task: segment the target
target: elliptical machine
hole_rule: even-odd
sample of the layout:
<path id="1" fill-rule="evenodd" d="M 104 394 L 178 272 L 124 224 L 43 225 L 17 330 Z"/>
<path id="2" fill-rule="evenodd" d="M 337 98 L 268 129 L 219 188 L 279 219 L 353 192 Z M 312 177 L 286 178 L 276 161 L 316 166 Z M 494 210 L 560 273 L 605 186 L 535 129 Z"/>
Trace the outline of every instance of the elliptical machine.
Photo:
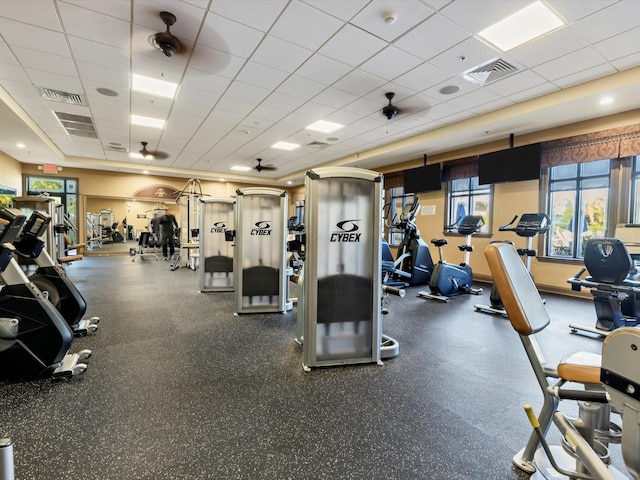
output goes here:
<path id="1" fill-rule="evenodd" d="M 13 256 L 15 248 L 11 242 L 15 239 L 25 221 L 25 217 L 19 210 L 4 208 L 0 210 L 0 277 L 4 283 L 0 292 L 0 382 L 49 377 L 56 379 L 68 379 L 75 375 L 84 373 L 88 366 L 80 361 L 88 359 L 91 355 L 91 350 L 84 350 L 75 354 L 68 353 L 73 339 L 72 331 L 65 320 L 41 291 L 26 276 Z"/>
<path id="2" fill-rule="evenodd" d="M 434 239 L 430 241 L 438 248 L 439 256 L 439 261 L 435 266 L 429 284 L 430 292 L 422 291 L 418 292 L 418 296 L 444 302 L 448 302 L 451 296 L 466 294 L 472 294 L 477 295 L 482 293 L 482 288 L 474 288 L 472 284 L 473 280 L 472 269 L 469 263 L 470 255 L 473 250 L 471 243 L 471 238 L 484 224 L 483 216 L 467 215 L 454 224 L 445 227 L 445 231 L 458 233 L 466 236 L 466 243 L 457 247 L 464 253 L 464 261 L 458 265 L 447 263 L 443 254 L 443 246 L 448 244 L 448 239 Z"/>
<path id="3" fill-rule="evenodd" d="M 63 268 L 55 263 L 45 248 L 42 238 L 50 224 L 51 218 L 48 214 L 38 211 L 33 211 L 17 239 L 13 242 L 15 253 L 24 258 L 33 258 L 38 268 L 35 273 L 29 277 L 29 281 L 35 285 L 43 292 L 47 292 L 49 300 L 60 313 L 71 328 L 75 336 L 84 336 L 97 330 L 99 317 L 83 318 L 87 308 L 86 302 L 79 291 L 67 276 Z"/>
<path id="4" fill-rule="evenodd" d="M 397 251 L 396 259 L 394 260 L 388 243 L 382 238 L 382 256 L 383 284 L 399 287 L 423 285 L 429 283 L 434 267 L 433 261 L 428 247 L 421 237 L 415 222 L 415 218 L 420 206 L 417 196 L 413 203 L 404 206 L 398 222 L 386 226 L 403 230 L 403 236 Z"/>
<path id="5" fill-rule="evenodd" d="M 545 213 L 527 213 L 521 215 L 520 219 L 515 227 L 513 226 L 519 215 L 514 216 L 509 223 L 498 228 L 499 231 L 513 231 L 519 236 L 527 239 L 526 248 L 522 248 L 516 249 L 518 254 L 525 258 L 525 266 L 532 278 L 531 271 L 531 259 L 537 255 L 537 251 L 532 248 L 533 244 L 533 238 L 538 235 L 547 233 L 550 227 L 550 219 Z M 476 304 L 474 307 L 477 312 L 506 316 L 506 310 L 501 300 L 495 283 L 492 287 L 490 295 L 490 305 Z"/>

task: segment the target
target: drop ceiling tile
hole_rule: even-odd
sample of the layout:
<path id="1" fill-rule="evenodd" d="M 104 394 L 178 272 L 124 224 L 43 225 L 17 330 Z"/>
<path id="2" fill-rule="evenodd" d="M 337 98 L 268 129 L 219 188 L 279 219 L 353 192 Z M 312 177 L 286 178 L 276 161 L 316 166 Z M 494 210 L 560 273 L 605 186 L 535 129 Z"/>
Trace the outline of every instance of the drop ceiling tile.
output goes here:
<path id="1" fill-rule="evenodd" d="M 226 112 L 230 112 L 242 115 L 242 116 L 246 115 L 252 111 L 256 107 L 256 103 L 254 102 L 236 98 L 232 98 L 225 96 L 220 99 L 216 105 L 216 110 L 220 110 Z"/>
<path id="2" fill-rule="evenodd" d="M 393 46 L 388 46 L 357 68 L 387 80 L 392 80 L 423 63 L 422 60 Z"/>
<path id="3" fill-rule="evenodd" d="M 352 0 L 346 1 L 324 0 L 301 0 L 305 3 L 309 5 L 344 21 L 348 21 L 355 16 L 354 15 L 368 4 L 370 0 Z"/>
<path id="4" fill-rule="evenodd" d="M 458 0 L 451 3 L 441 10 L 441 13 L 454 23 L 466 31 L 476 33 L 486 28 L 530 4 L 531 0 L 511 0 L 507 1 L 501 0 L 469 1 L 462 1 Z"/>
<path id="5" fill-rule="evenodd" d="M 326 88 L 323 84 L 295 75 L 292 75 L 277 88 L 276 92 L 308 100 L 312 98 Z"/>
<path id="6" fill-rule="evenodd" d="M 29 69 L 25 69 L 25 71 L 32 83 L 36 86 L 73 93 L 80 94 L 84 93 L 82 86 L 78 77 L 74 77 L 63 75 L 59 75 L 39 70 Z"/>
<path id="7" fill-rule="evenodd" d="M 130 67 L 130 59 L 128 50 L 122 49 L 75 37 L 70 37 L 69 41 L 74 59 L 103 66 L 107 66 L 111 68 L 128 71 Z"/>
<path id="8" fill-rule="evenodd" d="M 270 32 L 271 35 L 315 51 L 343 26 L 344 22 L 337 19 L 319 10 L 300 2 L 291 2 L 276 22 Z"/>
<path id="9" fill-rule="evenodd" d="M 386 100 L 382 103 L 383 102 L 378 102 L 365 98 L 359 98 L 359 99 L 351 103 L 344 108 L 343 109 L 345 112 L 352 113 L 359 115 L 364 116 L 370 115 L 377 112 L 383 108 L 386 104 Z"/>
<path id="10" fill-rule="evenodd" d="M 428 63 L 423 63 L 423 64 L 404 74 L 394 79 L 394 82 L 402 86 L 410 89 L 414 91 L 421 91 L 440 83 L 453 76 L 451 74 L 443 70 Z"/>
<path id="11" fill-rule="evenodd" d="M 541 85 L 547 81 L 544 78 L 530 70 L 525 70 L 485 86 L 483 88 L 491 91 L 505 97 L 521 91 Z"/>
<path id="12" fill-rule="evenodd" d="M 572 23 L 582 18 L 601 10 L 618 1 L 619 0 L 582 0 L 578 1 L 572 0 L 547 0 L 551 7 L 557 11 L 568 23 Z"/>
<path id="13" fill-rule="evenodd" d="M 181 88 L 186 87 L 192 88 L 218 94 L 222 94 L 231 83 L 231 79 L 193 68 L 189 68 L 185 73 Z"/>
<path id="14" fill-rule="evenodd" d="M 236 80 L 264 88 L 267 88 L 272 90 L 276 88 L 290 75 L 285 71 L 276 69 L 253 61 L 247 61 L 237 76 Z"/>
<path id="15" fill-rule="evenodd" d="M 296 75 L 322 83 L 325 85 L 330 85 L 351 71 L 352 67 L 320 54 L 314 54 L 302 65 L 295 71 Z"/>
<path id="16" fill-rule="evenodd" d="M 188 108 L 194 108 L 197 104 L 202 110 L 210 111 L 222 95 L 216 93 L 204 91 L 204 90 L 187 87 L 183 85 L 179 90 L 176 99 L 176 104 L 181 104 L 184 102 L 190 104 Z"/>
<path id="17" fill-rule="evenodd" d="M 225 52 L 211 48 L 199 44 L 195 49 L 189 65 L 189 67 L 195 69 L 218 75 L 232 79 L 236 76 L 246 62 L 245 58 L 229 54 Z"/>
<path id="18" fill-rule="evenodd" d="M 616 70 L 610 65 L 605 63 L 585 69 L 579 72 L 561 77 L 554 80 L 553 83 L 563 88 L 567 88 L 571 86 L 575 85 L 616 73 Z"/>
<path id="19" fill-rule="evenodd" d="M 428 119 L 435 120 L 441 120 L 452 115 L 457 114 L 461 112 L 461 108 L 455 106 L 449 103 L 440 103 L 430 108 L 424 113 Z"/>
<path id="20" fill-rule="evenodd" d="M 231 84 L 223 96 L 238 99 L 239 99 L 257 104 L 261 103 L 271 92 L 271 89 L 263 88 L 243 82 L 237 81 Z"/>
<path id="21" fill-rule="evenodd" d="M 70 57 L 70 53 L 64 35 L 61 33 L 30 25 L 0 18 L 0 31 L 5 42 L 11 46 L 18 46 L 46 52 L 62 56 Z"/>
<path id="22" fill-rule="evenodd" d="M 3 63 L 0 63 L 0 79 L 3 79 L 2 85 L 6 79 L 7 80 L 24 83 L 31 84 L 29 79 L 22 68 L 21 66 Z"/>
<path id="23" fill-rule="evenodd" d="M 108 2 L 88 2 L 85 0 L 64 0 L 64 2 L 70 4 L 100 13 L 121 19 L 128 22 L 130 18 L 131 3 L 130 0 L 111 0 Z"/>
<path id="24" fill-rule="evenodd" d="M 502 99 L 499 95 L 483 88 L 480 88 L 466 94 L 455 97 L 447 101 L 448 104 L 455 106 L 463 110 L 472 109 L 477 106 Z"/>
<path id="25" fill-rule="evenodd" d="M 539 97 L 541 97 L 547 94 L 560 90 L 560 88 L 555 85 L 551 83 L 546 82 L 538 86 L 530 88 L 514 94 L 509 95 L 507 98 L 517 103 L 519 103 Z"/>
<path id="26" fill-rule="evenodd" d="M 68 57 L 64 57 L 36 50 L 15 46 L 13 50 L 21 65 L 25 68 L 44 70 L 50 71 L 54 74 L 72 76 L 77 76 L 77 72 L 73 61 Z"/>
<path id="27" fill-rule="evenodd" d="M 358 99 L 360 97 L 338 89 L 329 87 L 314 97 L 313 101 L 323 105 L 331 107 L 334 109 L 339 109 L 352 102 Z"/>
<path id="28" fill-rule="evenodd" d="M 261 107 L 262 106 L 270 107 L 283 110 L 286 112 L 294 111 L 302 105 L 305 101 L 303 98 L 286 94 L 280 91 L 275 91 L 262 103 Z"/>
<path id="29" fill-rule="evenodd" d="M 357 96 L 361 96 L 365 95 L 379 87 L 387 83 L 385 80 L 375 76 L 359 70 L 354 70 L 338 81 L 333 86 L 339 89 Z"/>
<path id="30" fill-rule="evenodd" d="M 265 35 L 260 31 L 214 14 L 211 14 L 206 17 L 204 26 L 198 39 L 199 43 L 205 46 L 247 59 L 252 54 Z"/>
<path id="31" fill-rule="evenodd" d="M 595 44 L 594 48 L 608 60 L 613 60 L 630 55 L 636 52 L 638 43 L 640 39 L 640 26 L 615 36 L 609 38 Z"/>
<path id="32" fill-rule="evenodd" d="M 404 0 L 400 2 L 391 0 L 373 0 L 352 19 L 350 23 L 388 42 L 391 42 L 427 18 L 434 14 L 434 10 L 418 0 Z M 389 24 L 385 20 L 385 16 L 391 12 L 395 20 Z"/>
<path id="33" fill-rule="evenodd" d="M 572 24 L 572 28 L 579 34 L 583 36 L 591 43 L 596 43 L 624 31 L 632 29 L 638 26 L 638 18 L 640 18 L 640 2 L 634 0 L 630 0 L 618 2 L 606 8 L 592 14 Z"/>
<path id="34" fill-rule="evenodd" d="M 211 11 L 216 14 L 239 23 L 264 32 L 268 31 L 274 22 L 282 12 L 287 3 L 286 0 L 271 0 L 267 2 L 263 0 L 243 0 L 241 3 L 236 0 L 216 0 L 212 5 Z"/>
<path id="35" fill-rule="evenodd" d="M 584 48 L 579 50 L 545 63 L 534 68 L 535 72 L 549 80 L 554 80 L 559 79 L 568 75 L 601 65 L 604 61 L 603 57 L 601 56 L 591 48 Z"/>
<path id="36" fill-rule="evenodd" d="M 495 100 L 472 107 L 468 109 L 475 114 L 480 115 L 501 109 L 509 106 L 515 103 L 504 98 L 500 98 Z"/>
<path id="37" fill-rule="evenodd" d="M 59 2 L 58 7 L 64 28 L 67 34 L 91 40 L 109 45 L 119 45 L 122 39 L 129 39 L 130 35 L 130 25 L 128 21 L 102 14 L 73 5 L 67 3 Z"/>
<path id="38" fill-rule="evenodd" d="M 493 59 L 500 57 L 501 53 L 473 37 L 471 37 L 466 40 L 452 47 L 446 51 L 430 60 L 430 63 L 452 74 L 457 75 Z"/>
<path id="39" fill-rule="evenodd" d="M 30 24 L 50 30 L 61 32 L 62 30 L 53 2 L 47 1 L 30 1 L 26 2 L 23 0 L 3 0 L 2 5 L 2 10 L 0 13 L 0 17 L 14 20 L 26 24 Z"/>
<path id="40" fill-rule="evenodd" d="M 621 71 L 640 65 L 640 52 L 638 52 L 610 62 L 615 68 Z"/>
<path id="41" fill-rule="evenodd" d="M 437 104 L 441 102 L 429 96 L 424 94 L 418 93 L 402 100 L 393 103 L 399 108 L 408 112 L 415 113 L 421 112 L 424 110 L 428 109 Z"/>
<path id="42" fill-rule="evenodd" d="M 299 107 L 294 113 L 299 116 L 307 118 L 306 125 L 301 125 L 301 127 L 305 127 L 318 120 L 325 119 L 326 116 L 332 113 L 335 109 L 332 107 L 316 102 L 314 97 L 314 102 L 307 102 Z M 319 132 L 314 132 L 310 133 L 313 135 L 317 134 L 321 136 L 326 134 Z"/>
<path id="43" fill-rule="evenodd" d="M 428 60 L 444 52 L 448 49 L 470 37 L 471 35 L 440 14 L 435 14 L 394 42 L 395 46 L 404 50 L 424 60 Z"/>
<path id="44" fill-rule="evenodd" d="M 79 72 L 83 79 L 89 80 L 95 82 L 100 82 L 103 86 L 114 87 L 120 89 L 128 89 L 130 85 L 130 74 L 126 71 L 116 70 L 98 65 L 78 61 L 76 62 Z"/>
<path id="45" fill-rule="evenodd" d="M 381 50 L 386 46 L 386 42 L 351 25 L 346 25 L 338 32 L 324 45 L 320 48 L 319 53 L 327 56 L 351 66 L 357 66 L 371 57 Z M 344 46 L 349 44 L 350 48 Z"/>
<path id="46" fill-rule="evenodd" d="M 541 64 L 583 48 L 588 45 L 584 38 L 578 35 L 568 27 L 563 27 L 542 37 L 509 51 L 509 56 L 515 59 L 522 64 L 528 67 L 534 67 Z"/>
<path id="47" fill-rule="evenodd" d="M 131 65 L 132 72 L 141 75 L 179 84 L 185 68 L 181 65 L 165 61 L 162 56 L 153 57 L 132 53 Z M 96 65 L 97 70 L 102 67 Z M 82 62 L 88 66 L 92 65 Z M 128 69 L 123 72 L 128 72 Z"/>
<path id="48" fill-rule="evenodd" d="M 310 50 L 277 38 L 268 35 L 260 45 L 251 58 L 250 60 L 266 65 L 291 73 L 300 67 L 314 52 Z"/>
<path id="49" fill-rule="evenodd" d="M 287 112 L 281 108 L 276 108 L 262 104 L 261 104 L 249 115 L 245 121 L 245 123 L 251 126 L 255 122 L 257 122 L 256 127 L 262 127 L 271 125 L 271 123 L 276 122 L 280 120 L 287 115 Z M 299 103 L 296 108 L 300 106 Z"/>

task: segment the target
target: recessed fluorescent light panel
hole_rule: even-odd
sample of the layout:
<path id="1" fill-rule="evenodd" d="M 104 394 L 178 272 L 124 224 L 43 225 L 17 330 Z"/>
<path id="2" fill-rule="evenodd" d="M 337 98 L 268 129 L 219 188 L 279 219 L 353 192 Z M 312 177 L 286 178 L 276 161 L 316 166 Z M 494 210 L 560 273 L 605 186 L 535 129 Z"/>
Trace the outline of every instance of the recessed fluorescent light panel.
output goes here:
<path id="1" fill-rule="evenodd" d="M 563 25 L 563 22 L 540 1 L 537 1 L 482 31 L 478 33 L 481 37 L 505 52 L 530 41 L 551 31 Z"/>
<path id="2" fill-rule="evenodd" d="M 132 74 L 132 90 L 157 96 L 172 98 L 174 97 L 178 86 L 176 83 L 169 82 L 148 77 L 136 74 Z"/>
<path id="3" fill-rule="evenodd" d="M 165 120 L 150 117 L 146 117 L 132 114 L 131 117 L 131 124 L 134 125 L 143 126 L 160 129 L 164 128 Z"/>
<path id="4" fill-rule="evenodd" d="M 129 157 L 133 159 L 137 159 L 144 160 L 145 158 L 140 153 L 136 152 L 130 152 L 129 155 Z"/>
<path id="5" fill-rule="evenodd" d="M 319 132 L 326 133 L 331 133 L 340 129 L 344 127 L 344 125 L 322 120 L 320 120 L 306 127 L 306 129 Z"/>
<path id="6" fill-rule="evenodd" d="M 231 170 L 240 171 L 245 172 L 251 170 L 251 167 L 243 166 L 234 166 L 230 167 Z"/>
<path id="7" fill-rule="evenodd" d="M 294 150 L 300 147 L 300 145 L 281 141 L 272 145 L 271 148 L 285 150 L 289 151 Z"/>

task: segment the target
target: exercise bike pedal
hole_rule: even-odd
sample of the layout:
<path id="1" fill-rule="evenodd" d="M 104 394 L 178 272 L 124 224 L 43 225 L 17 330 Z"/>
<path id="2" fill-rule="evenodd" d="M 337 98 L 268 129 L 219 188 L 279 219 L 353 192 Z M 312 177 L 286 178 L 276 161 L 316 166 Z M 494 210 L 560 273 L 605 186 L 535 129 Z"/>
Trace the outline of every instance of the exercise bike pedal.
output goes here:
<path id="1" fill-rule="evenodd" d="M 424 291 L 418 291 L 418 296 L 423 298 L 432 299 L 447 303 L 450 301 L 449 297 L 439 295 Z"/>

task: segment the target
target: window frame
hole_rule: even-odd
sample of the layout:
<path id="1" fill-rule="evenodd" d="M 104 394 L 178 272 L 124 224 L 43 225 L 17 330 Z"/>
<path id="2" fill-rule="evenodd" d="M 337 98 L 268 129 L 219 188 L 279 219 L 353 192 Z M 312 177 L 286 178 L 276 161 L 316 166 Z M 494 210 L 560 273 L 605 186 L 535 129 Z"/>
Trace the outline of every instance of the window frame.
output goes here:
<path id="1" fill-rule="evenodd" d="M 490 237 L 492 234 L 492 226 L 494 195 L 494 185 L 490 184 L 480 185 L 478 176 L 452 179 L 446 182 L 446 214 L 443 227 L 445 235 L 461 236 L 456 231 L 447 231 L 446 227 L 455 223 L 459 219 L 456 219 L 452 209 L 458 209 L 458 203 L 455 199 L 464 198 L 469 198 L 466 207 L 467 215 L 471 215 L 475 214 L 473 209 L 474 201 L 473 199 L 481 195 L 488 195 L 489 199 L 487 207 L 487 214 L 483 216 L 485 223 L 481 231 L 477 232 L 474 236 L 485 237 Z M 468 182 L 468 190 L 453 190 L 453 182 L 466 181 Z M 474 185 L 473 178 L 478 180 Z"/>
<path id="2" fill-rule="evenodd" d="M 631 204 L 634 199 L 633 195 L 639 195 L 640 192 L 632 192 L 632 183 L 634 161 L 640 162 L 640 160 L 635 160 L 639 156 L 630 156 L 632 157 L 614 158 L 610 159 L 608 210 L 606 226 L 604 235 L 610 237 L 614 236 L 616 225 L 623 223 L 628 223 L 632 221 Z M 550 255 L 549 250 L 550 240 L 541 235 L 537 242 L 538 251 L 543 253 L 537 257 L 539 260 L 566 263 L 583 263 L 583 257 L 564 256 Z M 546 167 L 542 169 L 539 198 L 540 210 L 551 216 L 549 201 L 549 183 L 551 167 Z M 589 162 L 573 162 L 577 164 Z"/>

